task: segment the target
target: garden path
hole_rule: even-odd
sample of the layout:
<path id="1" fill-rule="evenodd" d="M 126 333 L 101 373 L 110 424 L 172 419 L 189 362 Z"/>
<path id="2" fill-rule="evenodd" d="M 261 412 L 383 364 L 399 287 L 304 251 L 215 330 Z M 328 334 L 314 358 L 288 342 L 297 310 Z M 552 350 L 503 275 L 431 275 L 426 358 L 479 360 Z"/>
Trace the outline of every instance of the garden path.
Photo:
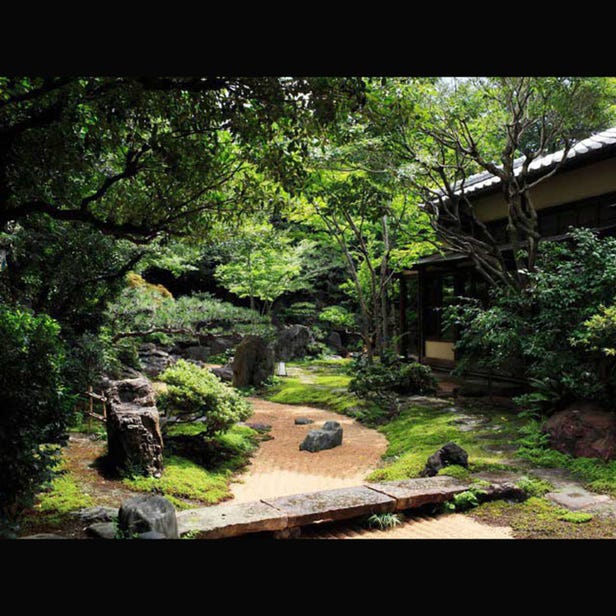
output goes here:
<path id="1" fill-rule="evenodd" d="M 371 471 L 378 468 L 381 458 L 387 447 L 387 441 L 381 433 L 363 426 L 354 420 L 339 414 L 310 407 L 275 403 L 253 397 L 254 414 L 249 421 L 272 425 L 270 434 L 274 439 L 262 442 L 247 471 L 239 477 L 241 483 L 234 483 L 231 487 L 236 502 L 245 502 L 298 493 L 360 485 Z M 426 516 L 408 518 L 396 528 L 382 531 L 365 529 L 359 524 L 343 525 L 321 531 L 316 527 L 306 533 L 307 537 L 348 539 L 393 538 L 419 539 L 424 538 L 512 538 L 511 528 L 488 526 L 461 514 L 453 514 L 436 517 Z M 344 427 L 343 446 L 315 453 L 299 451 L 299 445 L 309 430 L 322 425 L 327 420 L 337 421 Z M 309 417 L 316 423 L 308 425 L 294 425 L 296 417 Z"/>

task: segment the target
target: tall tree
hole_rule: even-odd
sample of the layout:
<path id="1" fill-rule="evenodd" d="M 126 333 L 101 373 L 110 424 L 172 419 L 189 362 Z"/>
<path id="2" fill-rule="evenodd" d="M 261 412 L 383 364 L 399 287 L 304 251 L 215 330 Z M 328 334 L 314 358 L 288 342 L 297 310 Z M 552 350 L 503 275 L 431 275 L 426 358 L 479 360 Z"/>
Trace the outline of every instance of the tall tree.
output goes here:
<path id="1" fill-rule="evenodd" d="M 381 88 L 384 93 L 374 111 L 375 122 L 389 135 L 385 141 L 390 164 L 406 175 L 410 187 L 422 197 L 438 237 L 445 247 L 466 254 L 491 284 L 504 284 L 515 289 L 524 287 L 529 273 L 534 270 L 540 237 L 532 189 L 559 171 L 574 143 L 595 130 L 603 128 L 611 121 L 609 105 L 614 99 L 613 84 L 607 79 L 562 77 L 538 78 L 522 77 L 518 78 L 485 78 L 456 81 L 442 81 L 438 84 L 390 83 Z M 508 268 L 498 243 L 490 231 L 477 216 L 466 190 L 466 181 L 470 175 L 484 170 L 498 178 L 504 199 L 508 234 L 516 267 Z M 535 170 L 530 166 L 538 157 L 562 148 L 563 154 L 551 168 Z"/>
<path id="2" fill-rule="evenodd" d="M 58 220 L 83 222 L 105 233 L 144 243 L 163 233 L 187 233 L 206 226 L 216 217 L 252 206 L 260 206 L 259 178 L 253 174 L 262 171 L 292 187 L 300 174 L 307 136 L 327 123 L 335 122 L 341 109 L 362 103 L 362 80 L 355 79 L 293 78 L 54 78 L 0 78 L 0 229 L 31 214 L 44 213 Z"/>

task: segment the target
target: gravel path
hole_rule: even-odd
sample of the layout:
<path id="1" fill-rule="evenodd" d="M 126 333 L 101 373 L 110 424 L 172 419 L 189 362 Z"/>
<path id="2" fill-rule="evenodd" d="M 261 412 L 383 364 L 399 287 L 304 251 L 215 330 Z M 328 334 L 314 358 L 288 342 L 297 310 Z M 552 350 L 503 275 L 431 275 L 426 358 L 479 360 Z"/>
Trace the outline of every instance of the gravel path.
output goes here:
<path id="1" fill-rule="evenodd" d="M 242 483 L 233 484 L 232 489 L 236 502 L 247 502 L 267 497 L 273 497 L 312 491 L 360 485 L 368 473 L 378 467 L 381 458 L 387 447 L 387 440 L 381 433 L 363 426 L 354 420 L 339 414 L 309 407 L 280 404 L 253 398 L 254 413 L 249 422 L 265 423 L 272 426 L 270 434 L 274 439 L 262 443 L 246 473 L 239 477 Z M 315 453 L 299 451 L 299 445 L 309 430 L 320 427 L 327 420 L 339 421 L 343 428 L 343 444 L 335 448 Z M 295 425 L 294 420 L 299 417 L 306 417 L 315 420 L 313 425 Z"/>
<path id="2" fill-rule="evenodd" d="M 378 431 L 364 427 L 353 419 L 334 413 L 309 407 L 280 404 L 253 398 L 254 415 L 248 421 L 270 424 L 272 440 L 262 442 L 247 471 L 239 477 L 241 483 L 235 483 L 231 486 L 236 502 L 248 502 L 266 498 L 306 492 L 361 485 L 367 474 L 378 467 L 387 446 L 386 438 Z M 385 531 L 365 529 L 358 522 L 321 529 L 316 526 L 306 530 L 305 536 L 310 538 L 363 539 L 491 538 L 512 539 L 511 528 L 484 525 L 460 513 L 436 517 L 420 516 L 406 519 L 399 527 Z M 344 427 L 343 446 L 315 453 L 299 451 L 299 445 L 309 430 L 320 426 L 327 420 L 337 421 Z M 316 423 L 308 425 L 294 425 L 296 417 L 309 417 Z"/>

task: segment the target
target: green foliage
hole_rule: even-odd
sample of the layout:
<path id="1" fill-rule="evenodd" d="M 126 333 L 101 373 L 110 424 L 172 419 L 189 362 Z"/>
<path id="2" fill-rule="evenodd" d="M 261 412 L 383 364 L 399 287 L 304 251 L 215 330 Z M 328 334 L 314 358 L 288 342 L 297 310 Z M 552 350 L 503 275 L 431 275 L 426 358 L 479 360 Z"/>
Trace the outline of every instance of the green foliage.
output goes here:
<path id="1" fill-rule="evenodd" d="M 452 466 L 447 466 L 439 470 L 438 475 L 444 475 L 452 477 L 457 479 L 464 480 L 469 480 L 471 477 L 471 471 L 467 468 L 457 465 L 450 465 Z"/>
<path id="2" fill-rule="evenodd" d="M 305 324 L 313 322 L 317 311 L 315 302 L 295 302 L 277 313 L 281 317 L 288 323 L 300 323 Z"/>
<path id="3" fill-rule="evenodd" d="M 349 385 L 349 390 L 355 393 L 361 398 L 382 408 L 391 417 L 399 412 L 400 406 L 397 394 L 407 395 L 412 394 L 434 394 L 437 389 L 437 383 L 429 366 L 416 363 L 406 363 L 393 356 L 383 356 L 380 361 L 369 362 L 365 356 L 359 356 L 355 361 L 353 367 L 353 377 Z"/>
<path id="4" fill-rule="evenodd" d="M 598 492 L 616 495 L 616 461 L 605 461 L 595 458 L 576 458 L 547 447 L 549 437 L 541 431 L 541 423 L 537 421 L 532 421 L 520 429 L 521 437 L 518 441 L 520 445 L 516 455 L 538 466 L 554 468 L 562 468 L 570 471 L 585 483 L 587 488 Z"/>
<path id="5" fill-rule="evenodd" d="M 211 472 L 188 460 L 177 456 L 166 456 L 165 461 L 165 468 L 163 474 L 160 478 L 146 477 L 123 478 L 123 483 L 131 489 L 144 492 L 152 492 L 163 495 L 167 498 L 179 509 L 187 509 L 194 505 L 186 504 L 182 499 L 197 501 L 206 504 L 215 504 L 232 496 L 228 486 L 229 472 Z"/>
<path id="6" fill-rule="evenodd" d="M 616 381 L 614 358 L 600 349 L 610 349 L 613 324 L 613 311 L 601 307 L 612 304 L 616 282 L 616 240 L 612 238 L 599 239 L 589 230 L 574 229 L 569 244 L 552 242 L 542 244 L 536 271 L 528 274 L 529 285 L 519 293 L 500 288 L 493 291 L 491 307 L 485 309 L 476 302 L 468 302 L 449 309 L 450 320 L 463 328 L 456 347 L 462 356 L 457 371 L 477 366 L 527 377 L 541 397 L 521 400 L 531 404 L 531 408 L 542 410 L 548 405 L 577 398 L 593 400 L 614 407 Z"/>
<path id="7" fill-rule="evenodd" d="M 13 309 L 0 304 L 0 338 L 2 345 L 0 356 L 0 533 L 26 507 L 30 506 L 40 486 L 51 479 L 57 459 L 57 448 L 45 444 L 61 442 L 69 417 L 68 411 L 70 400 L 66 394 L 62 377 L 62 372 L 65 355 L 63 346 L 58 337 L 60 330 L 59 324 L 46 315 L 36 315 L 24 309 Z"/>
<path id="8" fill-rule="evenodd" d="M 314 245 L 307 238 L 294 244 L 289 236 L 277 231 L 273 227 L 261 225 L 246 231 L 236 243 L 232 261 L 217 266 L 215 275 L 218 281 L 226 288 L 240 298 L 249 297 L 253 308 L 255 298 L 264 302 L 265 312 L 269 313 L 272 303 L 284 293 L 300 290 L 309 286 L 308 280 L 302 274 L 303 270 L 309 267 L 306 259 Z"/>
<path id="9" fill-rule="evenodd" d="M 318 318 L 321 320 L 337 329 L 352 330 L 356 327 L 356 318 L 354 314 L 342 306 L 334 305 L 336 306 L 328 306 L 321 311 Z"/>
<path id="10" fill-rule="evenodd" d="M 59 520 L 66 514 L 79 509 L 93 506 L 94 502 L 91 496 L 86 494 L 71 475 L 65 473 L 59 475 L 53 479 L 48 490 L 43 491 L 39 496 L 39 501 L 35 509 L 47 514 L 51 514 L 55 519 Z"/>
<path id="11" fill-rule="evenodd" d="M 361 401 L 354 395 L 346 390 L 351 377 L 347 375 L 319 375 L 311 377 L 311 381 L 306 381 L 299 377 L 287 377 L 279 381 L 268 390 L 267 399 L 276 402 L 285 404 L 308 405 L 350 415 L 354 415 L 357 408 L 361 406 Z"/>
<path id="12" fill-rule="evenodd" d="M 518 481 L 516 485 L 523 490 L 528 496 L 541 497 L 553 490 L 554 486 L 550 482 L 533 477 L 528 477 L 524 476 Z"/>
<path id="13" fill-rule="evenodd" d="M 394 528 L 403 522 L 400 514 L 386 513 L 381 514 L 373 514 L 366 519 L 365 523 L 368 528 L 377 528 L 380 530 L 386 530 Z"/>
<path id="14" fill-rule="evenodd" d="M 494 501 L 482 504 L 470 513 L 472 517 L 481 521 L 499 525 L 512 527 L 515 538 L 541 539 L 546 538 L 612 538 L 616 536 L 616 526 L 613 519 L 607 518 L 594 517 L 586 513 L 576 513 L 565 510 L 542 498 L 536 497 L 531 497 L 524 502 L 512 504 L 502 501 Z M 586 522 L 583 528 L 579 527 L 582 521 Z"/>
<path id="15" fill-rule="evenodd" d="M 226 385 L 210 372 L 184 360 L 180 360 L 159 375 L 159 380 L 167 384 L 166 390 L 158 394 L 157 401 L 160 409 L 164 411 L 169 419 L 177 421 L 192 421 L 199 418 L 203 425 L 203 431 L 210 437 L 229 429 L 234 423 L 247 419 L 252 413 L 251 404 L 232 388 Z"/>
<path id="16" fill-rule="evenodd" d="M 455 495 L 453 499 L 453 505 L 457 511 L 462 511 L 470 509 L 475 507 L 479 505 L 479 503 L 476 492 L 472 490 L 468 490 Z"/>
<path id="17" fill-rule="evenodd" d="M 107 308 L 105 331 L 111 340 L 122 341 L 130 336 L 150 341 L 153 330 L 157 332 L 192 339 L 202 330 L 212 334 L 232 331 L 242 334 L 253 333 L 270 339 L 274 334 L 274 329 L 266 318 L 253 311 L 224 302 L 208 294 L 196 294 L 175 298 L 160 292 L 156 285 L 141 284 L 126 287 L 116 301 Z M 130 345 L 126 342 L 128 350 Z"/>
<path id="18" fill-rule="evenodd" d="M 567 522 L 575 524 L 580 524 L 589 522 L 593 519 L 593 515 L 589 513 L 579 512 L 573 512 L 569 511 L 560 515 L 557 519 Z"/>
<path id="19" fill-rule="evenodd" d="M 206 436 L 203 445 L 207 450 L 207 467 L 182 457 L 167 452 L 165 456 L 165 468 L 160 479 L 138 476 L 124 478 L 123 483 L 133 489 L 147 492 L 162 493 L 180 509 L 189 508 L 194 505 L 187 504 L 182 498 L 209 504 L 214 504 L 231 497 L 229 486 L 233 473 L 245 467 L 251 454 L 257 446 L 257 433 L 249 427 L 233 425 L 227 432 L 211 437 L 207 436 L 207 429 L 199 422 L 185 424 L 175 424 L 168 429 L 168 435 L 195 435 L 202 434 Z"/>
<path id="20" fill-rule="evenodd" d="M 492 419 L 491 426 L 505 428 L 500 432 L 461 432 L 453 421 L 457 418 L 457 414 L 413 404 L 379 429 L 388 439 L 388 448 L 384 455 L 385 465 L 371 473 L 367 479 L 377 481 L 391 481 L 418 477 L 425 465 L 428 458 L 447 442 L 454 441 L 469 453 L 469 472 L 505 470 L 511 470 L 511 466 L 506 466 L 504 456 L 484 449 L 485 445 L 510 441 L 512 432 L 516 433 L 519 420 L 514 416 L 501 415 Z M 491 439 L 477 439 L 478 436 L 486 436 L 493 435 Z"/>

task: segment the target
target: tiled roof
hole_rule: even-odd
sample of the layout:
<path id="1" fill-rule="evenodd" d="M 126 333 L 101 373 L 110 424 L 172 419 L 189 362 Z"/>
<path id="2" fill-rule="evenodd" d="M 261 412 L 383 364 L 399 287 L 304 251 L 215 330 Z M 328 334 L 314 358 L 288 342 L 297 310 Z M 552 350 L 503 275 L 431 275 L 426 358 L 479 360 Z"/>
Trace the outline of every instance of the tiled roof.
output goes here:
<path id="1" fill-rule="evenodd" d="M 579 142 L 570 149 L 567 155 L 567 161 L 573 159 L 582 159 L 597 151 L 612 148 L 616 150 L 616 127 L 611 128 L 595 134 Z M 486 171 L 473 175 L 466 179 L 464 186 L 465 195 L 485 190 L 492 186 L 496 187 L 500 182 L 500 178 Z M 541 170 L 547 171 L 562 160 L 564 150 L 560 150 L 536 159 L 529 166 L 529 172 Z M 514 161 L 514 173 L 518 176 L 525 157 L 520 157 Z"/>

